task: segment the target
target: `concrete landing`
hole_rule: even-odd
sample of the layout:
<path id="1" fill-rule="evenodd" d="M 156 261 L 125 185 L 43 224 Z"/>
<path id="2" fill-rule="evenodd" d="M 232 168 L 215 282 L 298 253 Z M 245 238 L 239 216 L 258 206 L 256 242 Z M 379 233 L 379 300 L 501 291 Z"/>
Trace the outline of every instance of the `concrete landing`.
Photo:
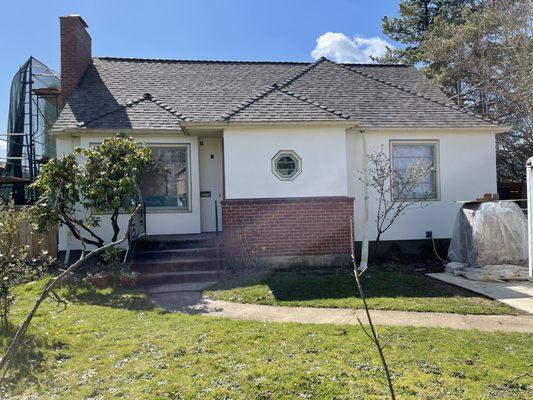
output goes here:
<path id="1" fill-rule="evenodd" d="M 492 282 L 487 282 L 470 280 L 460 276 L 456 276 L 447 272 L 443 273 L 429 273 L 427 276 L 461 287 L 486 296 L 523 311 L 533 314 L 533 282 L 527 281 Z"/>
<path id="2" fill-rule="evenodd" d="M 202 313 L 199 309 L 207 303 L 202 294 L 204 290 L 218 282 L 216 281 L 210 281 L 208 282 L 173 283 L 158 285 L 143 286 L 138 288 L 147 295 L 150 300 L 159 306 L 172 311 L 177 311 L 192 314 Z"/>

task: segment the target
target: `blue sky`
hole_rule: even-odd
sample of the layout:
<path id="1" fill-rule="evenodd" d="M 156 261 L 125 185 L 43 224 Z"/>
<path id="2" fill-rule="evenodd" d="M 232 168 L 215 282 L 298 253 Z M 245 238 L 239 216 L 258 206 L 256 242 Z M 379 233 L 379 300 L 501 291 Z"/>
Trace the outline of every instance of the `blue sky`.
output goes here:
<path id="1" fill-rule="evenodd" d="M 5 132 L 11 79 L 22 63 L 31 55 L 59 72 L 59 15 L 80 14 L 88 23 L 93 42 L 93 55 L 155 58 L 308 61 L 323 55 L 335 60 L 357 62 L 365 61 L 369 55 L 384 51 L 387 39 L 381 32 L 381 18 L 385 15 L 396 15 L 399 0 L 179 0 L 141 1 L 137 0 L 50 0 L 26 0 L 22 1 L 3 1 L 0 7 L 2 19 L 0 26 L 0 132 Z"/>

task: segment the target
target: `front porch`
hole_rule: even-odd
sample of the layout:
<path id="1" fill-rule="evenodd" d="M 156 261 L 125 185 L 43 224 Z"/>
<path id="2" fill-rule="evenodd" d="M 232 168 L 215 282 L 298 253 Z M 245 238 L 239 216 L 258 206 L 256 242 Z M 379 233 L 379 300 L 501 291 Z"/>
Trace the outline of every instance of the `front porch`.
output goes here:
<path id="1" fill-rule="evenodd" d="M 168 138 L 166 142 L 146 143 L 152 150 L 153 165 L 144 173 L 142 184 L 143 199 L 146 209 L 146 236 L 152 236 L 187 234 L 195 234 L 220 231 L 222 227 L 220 204 L 224 197 L 223 160 L 222 137 L 187 137 L 181 136 L 173 143 Z"/>

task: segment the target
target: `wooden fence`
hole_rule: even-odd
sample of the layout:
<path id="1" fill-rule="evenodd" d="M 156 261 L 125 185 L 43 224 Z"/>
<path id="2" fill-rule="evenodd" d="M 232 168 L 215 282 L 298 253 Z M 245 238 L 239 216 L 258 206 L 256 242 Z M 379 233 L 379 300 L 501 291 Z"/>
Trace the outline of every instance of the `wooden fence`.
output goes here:
<path id="1" fill-rule="evenodd" d="M 28 258 L 39 257 L 42 253 L 42 251 L 47 251 L 49 256 L 57 259 L 58 249 L 58 230 L 57 226 L 50 229 L 48 233 L 44 235 L 32 232 L 31 224 L 27 223 L 20 227 L 18 239 L 16 244 L 29 246 L 28 249 Z"/>

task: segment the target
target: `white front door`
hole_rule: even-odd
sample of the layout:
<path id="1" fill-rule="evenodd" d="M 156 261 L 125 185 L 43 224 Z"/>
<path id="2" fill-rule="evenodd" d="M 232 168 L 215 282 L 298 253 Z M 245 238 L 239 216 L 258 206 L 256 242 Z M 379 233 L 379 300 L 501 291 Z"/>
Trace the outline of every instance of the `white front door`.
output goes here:
<path id="1" fill-rule="evenodd" d="M 217 228 L 217 224 L 215 215 L 218 215 L 218 229 L 222 230 L 221 219 L 221 207 L 220 203 L 223 199 L 223 151 L 221 138 L 208 138 L 204 139 L 199 139 L 200 194 L 201 228 L 202 232 L 215 232 Z"/>

